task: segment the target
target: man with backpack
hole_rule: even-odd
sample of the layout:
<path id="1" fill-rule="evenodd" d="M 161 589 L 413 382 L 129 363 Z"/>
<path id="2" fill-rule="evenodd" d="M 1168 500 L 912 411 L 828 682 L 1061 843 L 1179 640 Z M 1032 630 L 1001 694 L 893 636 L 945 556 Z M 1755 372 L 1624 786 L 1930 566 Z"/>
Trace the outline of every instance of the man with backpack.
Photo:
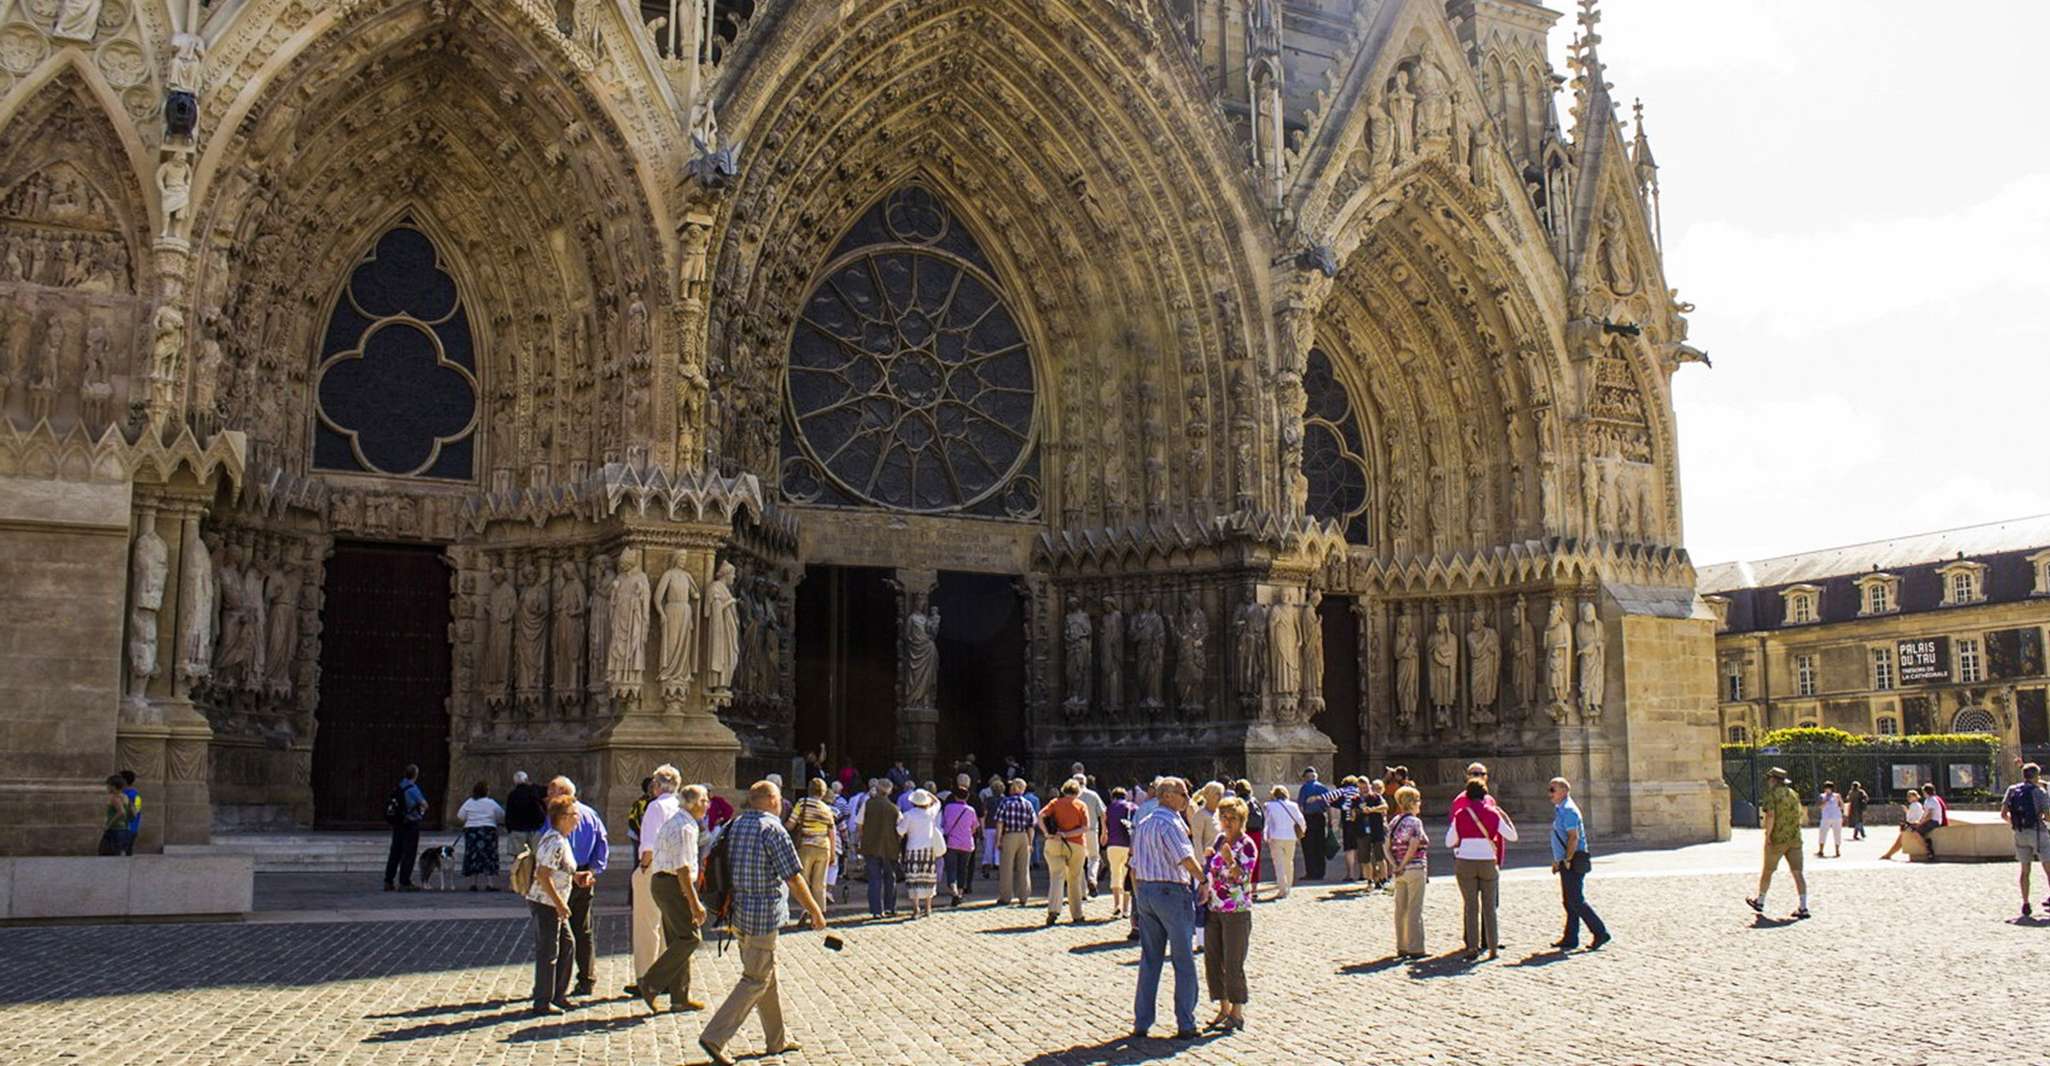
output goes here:
<path id="1" fill-rule="evenodd" d="M 384 891 L 393 891 L 397 888 L 414 892 L 418 887 L 411 882 L 419 850 L 420 827 L 427 809 L 426 799 L 416 783 L 420 772 L 418 765 L 408 764 L 404 769 L 401 780 L 387 797 L 384 812 L 385 819 L 392 829 L 392 837 L 384 872 Z"/>
<path id="2" fill-rule="evenodd" d="M 724 829 L 722 841 L 714 846 L 715 853 L 724 848 L 725 873 L 716 872 L 715 856 L 707 857 L 705 877 L 708 883 L 722 878 L 730 890 L 717 902 L 737 938 L 743 975 L 699 1036 L 699 1045 L 715 1066 L 733 1066 L 725 1048 L 748 1015 L 759 1010 L 768 1055 L 787 1055 L 800 1050 L 785 1031 L 775 963 L 778 933 L 789 921 L 789 896 L 794 895 L 802 905 L 813 929 L 823 930 L 827 923 L 822 909 L 810 892 L 795 845 L 781 823 L 782 801 L 779 787 L 765 780 L 750 786 L 747 809 Z M 871 804 L 871 818 L 882 809 Z"/>
<path id="3" fill-rule="evenodd" d="M 2041 782 L 2039 765 L 2031 762 L 2022 767 L 2023 780 L 2008 789 L 2001 804 L 2001 814 L 2013 830 L 2017 857 L 2020 868 L 2019 885 L 2022 899 L 2021 916 L 2026 919 L 2032 915 L 2030 897 L 2031 862 L 2040 862 L 2044 868 L 2046 884 L 2050 884 L 2050 829 L 2044 822 L 2045 811 L 2050 809 L 2050 793 Z M 2050 900 L 2045 901 L 2046 910 L 2050 910 Z"/>

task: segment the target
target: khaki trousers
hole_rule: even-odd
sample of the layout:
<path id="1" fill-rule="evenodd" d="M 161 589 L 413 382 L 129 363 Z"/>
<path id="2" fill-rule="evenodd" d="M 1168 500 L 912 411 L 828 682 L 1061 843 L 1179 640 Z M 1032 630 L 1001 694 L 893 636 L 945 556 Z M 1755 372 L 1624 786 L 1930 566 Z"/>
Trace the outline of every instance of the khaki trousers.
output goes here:
<path id="1" fill-rule="evenodd" d="M 1425 937 L 1422 910 L 1428 875 L 1424 868 L 1402 870 L 1394 881 L 1394 902 L 1395 950 L 1397 954 L 1411 954 L 1420 955 L 1425 953 Z"/>
<path id="2" fill-rule="evenodd" d="M 743 975 L 702 1031 L 700 1041 L 712 1048 L 723 1049 L 752 1010 L 759 1009 L 767 1051 L 776 1052 L 787 1044 L 775 969 L 776 933 L 761 935 L 739 934 L 737 938 Z"/>
<path id="3" fill-rule="evenodd" d="M 691 973 L 690 958 L 701 942 L 701 935 L 693 919 L 679 874 L 662 873 L 651 877 L 650 895 L 660 914 L 665 942 L 664 950 L 640 977 L 642 988 L 671 995 L 672 1006 L 680 1006 L 688 997 Z M 686 868 L 682 876 L 690 876 L 690 871 Z"/>
<path id="4" fill-rule="evenodd" d="M 1048 914 L 1053 915 L 1058 913 L 1064 885 L 1072 919 L 1077 922 L 1082 921 L 1085 886 L 1084 872 L 1087 849 L 1083 843 L 1071 843 L 1057 836 L 1047 838 L 1045 856 L 1049 871 Z"/>
<path id="5" fill-rule="evenodd" d="M 636 984 L 662 951 L 661 917 L 652 897 L 652 870 L 637 867 L 630 876 L 631 898 L 630 922 L 631 926 L 632 970 Z"/>
<path id="6" fill-rule="evenodd" d="M 1463 898 L 1463 928 L 1465 949 L 1469 952 L 1498 949 L 1497 910 L 1499 895 L 1499 868 L 1493 860 L 1455 859 L 1455 877 Z"/>
<path id="7" fill-rule="evenodd" d="M 831 847 L 824 845 L 805 845 L 798 848 L 802 873 L 814 898 L 823 907 L 827 900 L 827 872 L 830 867 Z"/>
<path id="8" fill-rule="evenodd" d="M 1295 859 L 1298 842 L 1292 839 L 1276 840 L 1269 837 L 1267 844 L 1274 872 L 1274 879 L 1278 889 L 1277 898 L 1288 896 L 1295 879 Z"/>
<path id="9" fill-rule="evenodd" d="M 1003 904 L 1015 900 L 1020 903 L 1026 902 L 1030 889 L 1030 861 L 1032 833 L 1028 832 L 1005 832 L 1001 834 L 997 902 Z"/>

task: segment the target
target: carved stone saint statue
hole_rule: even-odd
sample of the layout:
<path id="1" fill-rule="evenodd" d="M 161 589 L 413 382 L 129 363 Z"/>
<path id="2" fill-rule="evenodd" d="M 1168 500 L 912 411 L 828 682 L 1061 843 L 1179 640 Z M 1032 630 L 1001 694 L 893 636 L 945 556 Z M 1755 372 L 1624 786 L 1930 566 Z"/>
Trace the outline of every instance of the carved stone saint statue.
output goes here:
<path id="1" fill-rule="evenodd" d="M 266 560 L 253 551 L 249 554 L 247 567 L 242 571 L 246 619 L 243 641 L 247 648 L 246 668 L 241 681 L 241 687 L 254 693 L 264 688 L 268 675 L 268 601 L 266 593 L 264 564 Z"/>
<path id="2" fill-rule="evenodd" d="M 1323 632 L 1319 607 L 1324 596 L 1320 591 L 1310 590 L 1306 602 L 1299 607 L 1301 641 L 1300 720 L 1305 721 L 1323 710 L 1322 679 L 1324 668 Z"/>
<path id="3" fill-rule="evenodd" d="M 738 607 L 732 588 L 736 572 L 732 562 L 722 562 L 706 592 L 705 638 L 707 649 L 708 688 L 717 691 L 729 689 L 737 667 L 740 650 Z"/>
<path id="4" fill-rule="evenodd" d="M 636 366 L 645 365 L 650 356 L 652 346 L 648 310 L 638 294 L 634 294 L 627 308 L 626 317 L 628 352 L 629 362 Z"/>
<path id="5" fill-rule="evenodd" d="M 1555 722 L 1563 722 L 1571 690 L 1573 656 L 1572 652 L 1573 634 L 1563 599 L 1555 599 L 1550 608 L 1544 634 L 1546 657 L 1547 685 L 1550 701 L 1547 708 Z"/>
<path id="6" fill-rule="evenodd" d="M 265 578 L 266 610 L 268 629 L 267 651 L 268 691 L 282 698 L 291 694 L 293 682 L 292 676 L 297 654 L 300 617 L 299 604 L 302 586 L 302 575 L 296 560 L 285 556 L 282 550 L 277 565 Z"/>
<path id="7" fill-rule="evenodd" d="M 1450 134 L 1453 122 L 1453 113 L 1449 84 L 1443 71 L 1430 59 L 1420 59 L 1417 64 L 1416 88 L 1417 92 L 1417 139 L 1420 146 L 1436 142 L 1442 143 Z"/>
<path id="8" fill-rule="evenodd" d="M 186 217 L 190 202 L 192 170 L 189 150 L 173 150 L 166 154 L 158 168 L 157 182 L 160 193 L 165 236 L 175 235 Z"/>
<path id="9" fill-rule="evenodd" d="M 592 689 L 605 690 L 607 680 L 607 653 L 611 613 L 611 593 L 616 577 L 615 566 L 612 555 L 601 553 L 593 559 L 587 617 L 588 656 L 586 660 L 590 674 L 586 682 L 587 691 Z"/>
<path id="10" fill-rule="evenodd" d="M 1392 644 L 1395 687 L 1395 713 L 1399 724 L 1405 727 L 1413 726 L 1419 712 L 1419 684 L 1420 664 L 1419 645 L 1409 614 L 1405 612 L 1397 616 Z"/>
<path id="11" fill-rule="evenodd" d="M 1391 150 L 1397 163 L 1409 159 L 1413 153 L 1414 137 L 1417 107 L 1417 97 L 1410 87 L 1409 72 L 1398 68 L 1393 77 L 1393 83 L 1387 94 L 1387 103 L 1393 134 Z"/>
<path id="12" fill-rule="evenodd" d="M 1580 672 L 1580 710 L 1585 721 L 1598 721 L 1602 714 L 1605 689 L 1605 651 L 1606 637 L 1592 602 L 1583 602 L 1580 606 L 1580 619 L 1575 631 Z"/>
<path id="13" fill-rule="evenodd" d="M 588 608 L 587 596 L 580 568 L 574 560 L 563 560 L 558 567 L 555 587 L 552 641 L 553 677 L 555 697 L 559 704 L 572 704 L 582 697 L 586 615 Z"/>
<path id="14" fill-rule="evenodd" d="M 1176 700 L 1179 711 L 1186 719 L 1201 715 L 1206 669 L 1205 655 L 1208 632 L 1208 620 L 1196 593 L 1184 593 L 1181 611 L 1175 623 L 1176 648 L 1175 677 Z"/>
<path id="15" fill-rule="evenodd" d="M 247 647 L 244 637 L 248 622 L 245 587 L 242 578 L 240 545 L 226 542 L 221 549 L 216 588 L 220 603 L 219 629 L 216 648 L 217 656 L 212 673 L 215 684 L 225 687 L 235 686 L 247 661 Z"/>
<path id="16" fill-rule="evenodd" d="M 937 662 L 936 637 L 940 622 L 940 612 L 936 605 L 928 605 L 922 610 L 912 610 L 904 621 L 905 696 L 908 706 L 918 708 L 933 708 L 936 696 Z"/>
<path id="17" fill-rule="evenodd" d="M 1485 621 L 1482 611 L 1474 611 L 1466 638 L 1470 676 L 1469 687 L 1475 721 L 1494 722 L 1500 675 L 1501 653 L 1499 634 Z"/>
<path id="18" fill-rule="evenodd" d="M 522 704 L 538 702 L 545 687 L 545 650 L 549 626 L 549 583 L 531 560 L 521 564 L 519 572 L 520 591 L 518 602 L 517 627 L 517 695 Z"/>
<path id="19" fill-rule="evenodd" d="M 54 37 L 67 40 L 90 41 L 94 38 L 103 0 L 62 0 L 57 6 L 57 16 L 51 32 Z"/>
<path id="20" fill-rule="evenodd" d="M 1097 630 L 1102 683 L 1099 695 L 1099 706 L 1107 717 L 1114 718 L 1122 713 L 1123 680 L 1122 673 L 1125 634 L 1123 617 L 1115 600 L 1107 597 L 1103 602 L 1103 611 Z"/>
<path id="21" fill-rule="evenodd" d="M 131 590 L 132 604 L 129 629 L 129 670 L 132 680 L 131 695 L 140 701 L 149 680 L 159 676 L 158 657 L 157 622 L 168 576 L 168 544 L 155 532 L 155 512 L 145 510 L 142 515 L 132 551 L 131 570 Z"/>
<path id="22" fill-rule="evenodd" d="M 1070 720 L 1079 719 L 1086 711 L 1089 704 L 1093 626 L 1089 614 L 1078 604 L 1070 609 L 1063 621 L 1064 676 L 1066 693 L 1063 708 Z"/>
<path id="23" fill-rule="evenodd" d="M 661 651 L 658 674 L 663 696 L 668 699 L 683 699 L 694 676 L 698 660 L 698 635 L 696 627 L 700 595 L 695 581 L 683 565 L 684 557 L 678 553 L 655 587 L 655 600 L 661 623 Z"/>
<path id="24" fill-rule="evenodd" d="M 1166 621 L 1154 607 L 1150 598 L 1141 598 L 1139 610 L 1132 617 L 1129 627 L 1134 649 L 1136 678 L 1139 695 L 1139 708 L 1143 715 L 1150 717 L 1159 713 L 1165 706 L 1164 696 L 1167 629 Z"/>
<path id="25" fill-rule="evenodd" d="M 173 34 L 172 41 L 175 51 L 169 63 L 166 81 L 166 91 L 197 96 L 202 86 L 202 58 L 205 48 L 204 38 L 194 33 L 181 32 Z"/>
<path id="26" fill-rule="evenodd" d="M 1301 680 L 1301 619 L 1298 606 L 1284 599 L 1268 609 L 1268 651 L 1270 687 L 1275 694 L 1285 700 L 1291 700 L 1299 693 Z"/>
<path id="27" fill-rule="evenodd" d="M 188 519 L 181 551 L 181 583 L 180 600 L 184 612 L 179 629 L 177 677 L 188 685 L 208 678 L 210 674 L 215 624 L 216 588 L 213 564 L 206 547 L 198 535 L 197 519 Z"/>
<path id="28" fill-rule="evenodd" d="M 479 672 L 481 688 L 488 704 L 504 704 L 511 678 L 513 636 L 518 610 L 518 596 L 504 567 L 494 567 L 490 574 L 490 585 L 485 602 L 484 648 Z"/>
<path id="29" fill-rule="evenodd" d="M 1246 701 L 1256 701 L 1263 690 L 1267 665 L 1266 645 L 1268 636 L 1267 607 L 1249 598 L 1238 610 L 1233 623 L 1235 661 L 1240 698 Z"/>
<path id="30" fill-rule="evenodd" d="M 1518 708 L 1528 708 L 1535 697 L 1535 634 L 1528 620 L 1524 597 L 1518 595 L 1512 608 L 1511 635 L 1511 673 Z"/>
<path id="31" fill-rule="evenodd" d="M 621 554 L 617 573 L 612 582 L 606 666 L 607 680 L 615 697 L 627 700 L 638 696 L 644 672 L 650 611 L 650 583 L 635 554 L 630 552 Z M 732 599 L 728 592 L 728 608 L 730 613 Z"/>
<path id="32" fill-rule="evenodd" d="M 104 427 L 107 423 L 108 409 L 114 391 L 108 373 L 110 357 L 110 338 L 103 324 L 95 318 L 88 324 L 84 349 L 84 365 L 79 382 L 78 397 L 81 417 L 89 431 Z"/>
<path id="33" fill-rule="evenodd" d="M 1459 640 L 1451 627 L 1450 611 L 1441 611 L 1436 618 L 1433 632 L 1428 642 L 1430 668 L 1429 683 L 1434 727 L 1441 730 L 1452 728 L 1453 708 L 1457 701 L 1458 692 Z"/>

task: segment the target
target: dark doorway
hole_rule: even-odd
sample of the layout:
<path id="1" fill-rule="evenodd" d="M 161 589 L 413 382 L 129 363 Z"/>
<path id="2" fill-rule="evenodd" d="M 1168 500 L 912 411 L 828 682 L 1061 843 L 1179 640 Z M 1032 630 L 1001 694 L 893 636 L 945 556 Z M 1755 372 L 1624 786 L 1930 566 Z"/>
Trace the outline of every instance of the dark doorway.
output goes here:
<path id="1" fill-rule="evenodd" d="M 983 773 L 1001 767 L 1004 755 L 1016 755 L 1023 764 L 1028 751 L 1024 707 L 1025 636 L 1023 606 L 1011 576 L 942 571 L 932 598 L 942 617 L 937 646 L 939 651 L 937 764 L 943 773 L 971 752 Z M 948 780 L 936 782 L 944 789 L 953 784 Z"/>
<path id="2" fill-rule="evenodd" d="M 384 802 L 406 763 L 418 763 L 422 772 L 419 784 L 428 801 L 427 828 L 440 827 L 449 771 L 447 702 L 451 685 L 449 572 L 438 548 L 341 543 L 327 563 L 322 623 L 321 686 L 312 767 L 316 827 L 359 828 L 382 826 Z"/>
<path id="3" fill-rule="evenodd" d="M 800 752 L 826 744 L 831 771 L 837 771 L 843 759 L 852 759 L 862 778 L 879 777 L 896 756 L 896 594 L 889 584 L 890 570 L 817 565 L 808 567 L 798 589 L 796 652 L 796 741 Z"/>
<path id="4" fill-rule="evenodd" d="M 1337 745 L 1333 770 L 1337 776 L 1369 769 L 1363 766 L 1362 737 L 1359 724 L 1358 621 L 1352 609 L 1353 597 L 1326 596 L 1320 607 L 1324 652 L 1323 694 L 1326 710 L 1312 718 L 1311 724 L 1332 739 Z"/>

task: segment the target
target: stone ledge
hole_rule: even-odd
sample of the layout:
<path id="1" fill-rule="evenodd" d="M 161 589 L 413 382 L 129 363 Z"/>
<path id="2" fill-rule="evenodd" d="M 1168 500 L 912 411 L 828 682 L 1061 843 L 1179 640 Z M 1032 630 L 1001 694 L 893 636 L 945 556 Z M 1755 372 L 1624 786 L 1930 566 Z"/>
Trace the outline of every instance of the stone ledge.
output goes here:
<path id="1" fill-rule="evenodd" d="M 253 910 L 253 860 L 247 855 L 140 855 L 128 857 L 36 857 L 0 858 L 0 924 L 75 919 L 130 919 L 238 917 Z"/>

